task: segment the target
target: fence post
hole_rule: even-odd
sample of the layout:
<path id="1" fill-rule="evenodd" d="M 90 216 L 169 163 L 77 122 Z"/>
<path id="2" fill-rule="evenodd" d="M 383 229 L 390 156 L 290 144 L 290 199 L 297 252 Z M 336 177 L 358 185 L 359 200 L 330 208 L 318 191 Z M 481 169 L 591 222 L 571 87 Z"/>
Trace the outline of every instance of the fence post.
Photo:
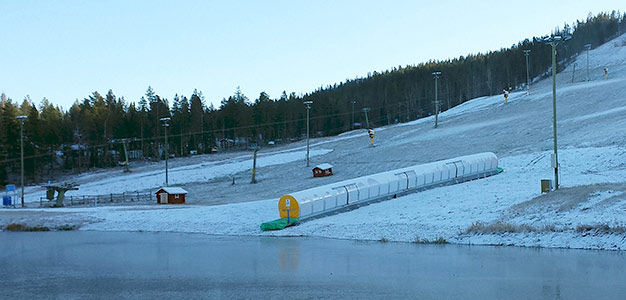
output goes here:
<path id="1" fill-rule="evenodd" d="M 43 205 L 42 204 L 42 201 L 43 197 L 40 197 L 40 209 Z"/>
<path id="2" fill-rule="evenodd" d="M 73 196 L 70 196 L 70 206 L 73 206 Z"/>
<path id="3" fill-rule="evenodd" d="M 123 201 L 121 202 L 126 202 L 125 197 L 125 191 L 124 193 L 123 191 L 122 196 Z"/>
<path id="4" fill-rule="evenodd" d="M 110 202 L 113 202 L 113 196 L 111 192 L 110 197 Z"/>
<path id="5" fill-rule="evenodd" d="M 97 207 L 97 203 L 99 199 L 99 195 L 97 195 L 94 199 L 94 207 Z"/>

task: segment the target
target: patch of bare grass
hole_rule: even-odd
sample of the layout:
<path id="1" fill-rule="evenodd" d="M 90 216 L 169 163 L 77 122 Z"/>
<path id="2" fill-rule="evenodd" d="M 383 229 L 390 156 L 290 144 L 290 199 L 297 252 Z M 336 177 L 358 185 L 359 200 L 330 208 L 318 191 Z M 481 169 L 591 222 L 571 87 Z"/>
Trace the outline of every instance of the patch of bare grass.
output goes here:
<path id="1" fill-rule="evenodd" d="M 544 212 L 565 212 L 578 207 L 582 204 L 586 203 L 596 195 L 601 192 L 615 192 L 615 195 L 602 201 L 606 206 L 625 198 L 624 193 L 626 190 L 626 184 L 622 183 L 608 183 L 606 184 L 596 184 L 572 187 L 564 188 L 545 194 L 543 194 L 532 199 L 512 206 L 509 211 L 512 216 L 527 215 Z"/>
<path id="2" fill-rule="evenodd" d="M 544 225 L 540 227 L 534 227 L 527 224 L 523 224 L 517 225 L 509 223 L 499 221 L 497 222 L 488 224 L 480 222 L 475 222 L 466 229 L 465 233 L 470 234 L 497 234 L 510 233 L 533 232 L 543 233 L 548 232 L 562 232 L 562 229 L 558 229 L 553 225 Z"/>
<path id="3" fill-rule="evenodd" d="M 9 231 L 18 232 L 27 232 L 46 231 L 50 231 L 50 228 L 45 226 L 28 226 L 23 224 L 11 223 L 5 227 L 5 230 Z"/>
<path id="4" fill-rule="evenodd" d="M 585 224 L 581 224 L 576 227 L 576 232 L 581 233 L 605 234 L 622 234 L 626 233 L 626 227 L 617 225 L 618 226 L 611 226 L 607 224 L 599 224 L 593 225 Z"/>
<path id="5" fill-rule="evenodd" d="M 448 244 L 448 242 L 445 238 L 441 237 L 438 238 L 434 240 L 422 239 L 421 240 L 418 236 L 417 238 L 416 236 L 415 243 L 420 244 Z"/>

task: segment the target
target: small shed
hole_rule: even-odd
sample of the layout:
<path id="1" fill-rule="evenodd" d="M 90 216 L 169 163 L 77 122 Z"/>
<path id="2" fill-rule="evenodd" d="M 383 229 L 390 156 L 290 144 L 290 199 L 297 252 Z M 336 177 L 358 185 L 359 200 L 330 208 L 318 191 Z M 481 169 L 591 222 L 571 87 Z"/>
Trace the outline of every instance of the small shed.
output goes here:
<path id="1" fill-rule="evenodd" d="M 155 193 L 157 198 L 157 203 L 162 204 L 185 204 L 185 197 L 188 192 L 182 188 L 178 187 L 162 187 Z"/>
<path id="2" fill-rule="evenodd" d="M 314 167 L 312 171 L 313 171 L 313 176 L 316 177 L 323 177 L 333 175 L 333 171 L 332 170 L 333 166 L 332 165 L 327 163 L 323 163 Z"/>

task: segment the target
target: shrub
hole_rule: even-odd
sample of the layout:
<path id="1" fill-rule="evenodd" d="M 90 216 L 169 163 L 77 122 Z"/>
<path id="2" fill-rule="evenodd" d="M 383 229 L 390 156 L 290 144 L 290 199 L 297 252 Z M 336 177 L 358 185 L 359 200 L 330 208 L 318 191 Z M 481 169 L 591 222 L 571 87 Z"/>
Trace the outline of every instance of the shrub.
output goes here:
<path id="1" fill-rule="evenodd" d="M 61 231 L 71 231 L 76 230 L 80 227 L 76 225 L 72 225 L 66 224 L 65 225 L 59 226 L 55 228 L 56 230 Z"/>

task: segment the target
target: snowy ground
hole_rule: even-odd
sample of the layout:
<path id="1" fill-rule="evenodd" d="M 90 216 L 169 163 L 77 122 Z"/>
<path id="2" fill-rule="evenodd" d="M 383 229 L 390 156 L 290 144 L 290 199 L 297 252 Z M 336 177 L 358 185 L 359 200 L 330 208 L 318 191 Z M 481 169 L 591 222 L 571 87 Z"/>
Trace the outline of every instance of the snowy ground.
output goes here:
<path id="1" fill-rule="evenodd" d="M 334 164 L 335 176 L 313 179 L 310 168 L 305 168 L 304 155 L 305 147 L 302 142 L 259 152 L 258 184 L 249 184 L 252 154 L 221 154 L 174 160 L 170 175 L 173 182 L 189 190 L 189 204 L 177 206 L 152 205 L 49 209 L 0 209 L 0 224 L 21 223 L 50 225 L 81 224 L 81 230 L 110 231 L 170 231 L 230 235 L 300 235 L 347 239 L 382 240 L 413 242 L 430 242 L 442 238 L 451 243 L 508 245 L 622 250 L 626 249 L 626 147 L 624 140 L 626 124 L 626 36 L 590 51 L 592 67 L 610 66 L 611 73 L 607 81 L 602 74 L 593 74 L 592 81 L 571 83 L 571 72 L 558 75 L 557 114 L 561 190 L 544 195 L 540 195 L 540 180 L 554 178 L 549 159 L 553 146 L 551 80 L 541 81 L 531 87 L 531 94 L 513 92 L 505 105 L 502 95 L 475 99 L 441 114 L 439 128 L 434 130 L 432 118 L 377 129 L 376 147 L 370 149 L 365 131 L 348 132 L 339 136 L 312 140 L 312 165 L 325 162 Z M 285 193 L 397 168 L 491 150 L 497 154 L 504 172 L 495 176 L 451 186 L 441 187 L 374 204 L 348 212 L 307 222 L 278 232 L 260 232 L 259 224 L 278 218 L 277 199 Z M 82 187 L 75 195 L 107 192 L 113 189 L 129 191 L 157 188 L 162 180 L 161 164 L 154 164 L 127 175 L 118 170 L 88 174 L 77 178 Z M 31 201 L 37 201 L 43 191 L 31 187 L 25 196 Z M 586 54 L 578 59 L 578 66 L 586 65 Z M 239 177 L 235 186 L 223 177 Z"/>

